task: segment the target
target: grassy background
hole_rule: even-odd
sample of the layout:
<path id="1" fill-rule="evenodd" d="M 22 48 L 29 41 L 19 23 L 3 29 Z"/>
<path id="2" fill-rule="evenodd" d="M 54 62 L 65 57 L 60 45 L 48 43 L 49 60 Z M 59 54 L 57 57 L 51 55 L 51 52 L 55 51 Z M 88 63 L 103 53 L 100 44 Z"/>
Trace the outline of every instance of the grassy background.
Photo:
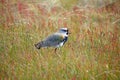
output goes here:
<path id="1" fill-rule="evenodd" d="M 120 14 L 115 12 L 109 12 L 105 10 L 101 9 L 96 10 L 96 9 L 90 7 L 82 7 L 77 5 L 78 0 L 70 0 L 67 2 L 63 0 L 56 0 L 50 1 L 48 0 L 39 2 L 29 1 L 12 1 L 2 0 L 0 4 L 0 79 L 3 80 L 60 80 L 120 80 L 120 18 Z M 64 46 L 58 49 L 56 53 L 55 53 L 53 48 L 42 48 L 41 50 L 37 50 L 34 46 L 35 43 L 43 39 L 50 34 L 56 31 L 63 26 L 67 27 L 71 33 L 68 41 Z"/>

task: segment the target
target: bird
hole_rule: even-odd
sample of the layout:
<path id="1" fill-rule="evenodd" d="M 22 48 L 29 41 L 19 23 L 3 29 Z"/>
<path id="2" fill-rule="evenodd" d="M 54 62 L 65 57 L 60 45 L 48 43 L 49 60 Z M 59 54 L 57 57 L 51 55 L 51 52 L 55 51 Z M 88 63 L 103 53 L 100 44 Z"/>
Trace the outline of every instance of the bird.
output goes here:
<path id="1" fill-rule="evenodd" d="M 58 31 L 50 35 L 41 41 L 35 44 L 35 47 L 38 49 L 40 49 L 44 47 L 54 47 L 55 48 L 55 52 L 57 48 L 61 47 L 67 42 L 68 38 L 68 34 L 70 34 L 68 30 L 68 28 L 60 28 Z"/>

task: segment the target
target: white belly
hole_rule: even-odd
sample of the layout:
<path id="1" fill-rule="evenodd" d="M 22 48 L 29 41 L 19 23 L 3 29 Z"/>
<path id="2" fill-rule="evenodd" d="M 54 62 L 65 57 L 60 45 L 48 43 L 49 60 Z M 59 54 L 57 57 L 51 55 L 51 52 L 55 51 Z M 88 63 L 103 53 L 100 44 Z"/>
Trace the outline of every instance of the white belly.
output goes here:
<path id="1" fill-rule="evenodd" d="M 56 47 L 60 47 L 63 46 L 64 42 L 61 42 L 61 43 L 56 46 Z"/>

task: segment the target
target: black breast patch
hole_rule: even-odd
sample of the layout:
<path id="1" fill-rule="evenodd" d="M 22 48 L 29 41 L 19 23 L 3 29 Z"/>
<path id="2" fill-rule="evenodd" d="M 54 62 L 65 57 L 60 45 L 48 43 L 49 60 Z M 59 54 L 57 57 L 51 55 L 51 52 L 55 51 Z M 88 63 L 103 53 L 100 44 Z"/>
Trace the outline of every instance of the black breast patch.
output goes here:
<path id="1" fill-rule="evenodd" d="M 63 40 L 64 43 L 62 44 L 66 44 L 65 43 L 68 39 L 68 37 L 65 37 Z"/>

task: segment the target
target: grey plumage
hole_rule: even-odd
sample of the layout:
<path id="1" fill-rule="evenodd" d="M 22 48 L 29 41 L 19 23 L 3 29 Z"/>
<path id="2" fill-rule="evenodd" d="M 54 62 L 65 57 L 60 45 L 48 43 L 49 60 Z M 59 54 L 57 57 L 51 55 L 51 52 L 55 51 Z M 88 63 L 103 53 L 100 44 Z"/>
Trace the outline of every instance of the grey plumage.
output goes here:
<path id="1" fill-rule="evenodd" d="M 55 47 L 55 48 L 65 45 L 63 44 L 67 41 L 68 35 L 68 29 L 66 28 L 61 28 L 59 31 L 49 36 L 45 39 L 44 40 L 39 42 L 36 44 L 35 45 L 36 48 L 39 49 L 42 47 Z"/>

